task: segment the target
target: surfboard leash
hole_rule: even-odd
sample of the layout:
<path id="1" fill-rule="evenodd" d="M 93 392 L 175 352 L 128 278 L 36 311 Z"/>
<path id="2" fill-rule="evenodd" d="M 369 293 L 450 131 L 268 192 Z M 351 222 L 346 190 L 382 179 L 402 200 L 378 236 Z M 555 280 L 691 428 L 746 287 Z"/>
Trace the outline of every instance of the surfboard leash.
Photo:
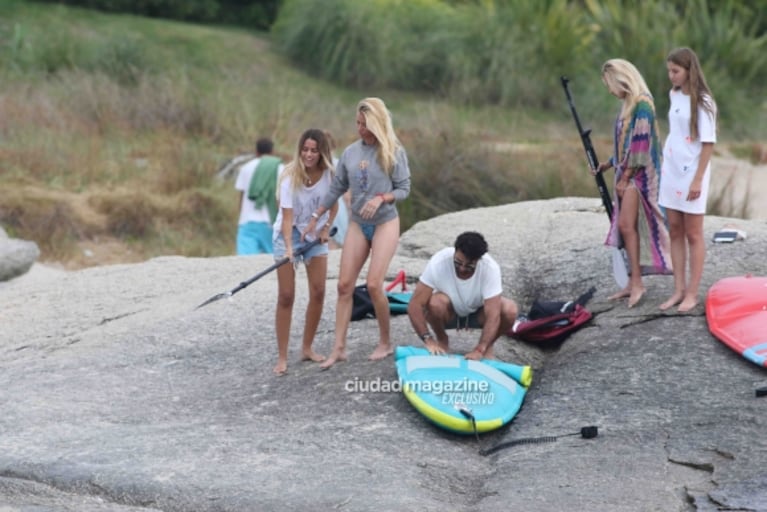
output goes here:
<path id="1" fill-rule="evenodd" d="M 479 436 L 476 424 L 476 420 L 471 410 L 463 404 L 455 404 L 458 411 L 465 417 L 471 421 L 475 437 L 479 447 L 478 454 L 486 456 L 506 448 L 519 445 L 541 444 L 544 443 L 556 442 L 559 438 L 578 435 L 585 439 L 591 439 L 598 436 L 598 426 L 585 426 L 581 428 L 579 432 L 564 434 L 553 436 L 544 436 L 532 438 L 523 438 L 504 442 L 488 449 L 483 449 Z"/>
<path id="2" fill-rule="evenodd" d="M 484 456 L 486 456 L 506 448 L 519 445 L 539 444 L 543 443 L 556 442 L 559 438 L 563 437 L 580 435 L 583 439 L 591 439 L 598 436 L 598 426 L 584 426 L 577 432 L 552 436 L 544 436 L 532 438 L 523 438 L 504 442 L 488 449 L 484 449 L 480 448 L 479 453 Z"/>

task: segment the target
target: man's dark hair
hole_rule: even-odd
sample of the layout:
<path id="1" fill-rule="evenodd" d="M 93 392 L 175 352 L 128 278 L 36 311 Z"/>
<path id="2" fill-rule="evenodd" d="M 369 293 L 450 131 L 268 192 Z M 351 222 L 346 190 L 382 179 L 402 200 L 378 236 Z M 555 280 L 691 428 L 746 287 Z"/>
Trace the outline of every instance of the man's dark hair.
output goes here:
<path id="1" fill-rule="evenodd" d="M 456 250 L 461 252 L 465 256 L 472 261 L 475 261 L 481 258 L 488 250 L 488 245 L 483 236 L 477 232 L 469 231 L 461 234 L 457 237 L 454 246 Z"/>
<path id="2" fill-rule="evenodd" d="M 264 154 L 268 154 L 272 153 L 273 149 L 273 143 L 271 139 L 267 138 L 259 138 L 256 143 L 256 153 L 260 155 Z"/>

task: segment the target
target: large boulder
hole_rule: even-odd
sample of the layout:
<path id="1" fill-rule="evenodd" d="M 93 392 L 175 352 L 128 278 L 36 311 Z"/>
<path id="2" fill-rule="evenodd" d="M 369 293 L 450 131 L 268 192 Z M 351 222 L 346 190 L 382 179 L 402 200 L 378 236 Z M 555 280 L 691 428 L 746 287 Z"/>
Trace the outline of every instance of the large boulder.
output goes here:
<path id="1" fill-rule="evenodd" d="M 571 299 L 593 285 L 598 292 L 589 304 L 596 317 L 559 347 L 547 349 L 507 339 L 499 340 L 496 352 L 501 359 L 534 366 L 534 379 L 521 411 L 510 425 L 480 437 L 452 435 L 427 423 L 399 393 L 365 391 L 367 383 L 397 380 L 393 360 L 367 361 L 379 335 L 375 319 L 352 323 L 348 333 L 349 361 L 322 372 L 314 363 L 298 362 L 303 314 L 307 299 L 304 269 L 299 269 L 288 375 L 275 377 L 274 305 L 277 293 L 274 271 L 228 299 L 195 309 L 206 298 L 229 289 L 273 263 L 269 256 L 210 258 L 161 257 L 136 265 L 116 265 L 38 276 L 38 268 L 0 288 L 0 433 L 0 502 L 9 510 L 100 511 L 150 510 L 179 511 L 326 510 L 382 511 L 425 510 L 635 511 L 640 510 L 767 510 L 767 451 L 764 439 L 766 398 L 755 398 L 754 388 L 767 382 L 767 373 L 720 344 L 708 331 L 702 303 L 690 314 L 662 313 L 656 308 L 673 290 L 671 276 L 646 277 L 647 294 L 636 308 L 604 300 L 615 288 L 603 239 L 608 223 L 597 199 L 568 198 L 465 211 L 419 223 L 403 235 L 388 278 L 402 268 L 414 282 L 429 256 L 467 228 L 483 232 L 504 271 L 504 290 L 526 309 L 534 298 Z M 747 241 L 708 246 L 703 289 L 724 277 L 749 273 L 766 275 L 767 224 L 707 216 L 704 223 L 707 239 L 723 225 L 735 222 L 748 233 Z M 332 345 L 339 251 L 330 254 L 326 304 L 314 347 L 326 354 Z M 483 457 L 477 451 L 508 440 L 575 433 L 584 425 L 598 425 L 600 435 L 592 440 L 570 435 L 555 442 L 522 444 Z M 398 345 L 420 344 L 405 315 L 392 318 L 392 337 Z M 454 333 L 450 344 L 460 352 L 473 347 L 477 331 Z"/>
<path id="2" fill-rule="evenodd" d="M 0 226 L 0 282 L 8 280 L 22 275 L 28 271 L 40 255 L 39 249 L 36 242 L 17 239 L 9 238 L 4 230 Z"/>

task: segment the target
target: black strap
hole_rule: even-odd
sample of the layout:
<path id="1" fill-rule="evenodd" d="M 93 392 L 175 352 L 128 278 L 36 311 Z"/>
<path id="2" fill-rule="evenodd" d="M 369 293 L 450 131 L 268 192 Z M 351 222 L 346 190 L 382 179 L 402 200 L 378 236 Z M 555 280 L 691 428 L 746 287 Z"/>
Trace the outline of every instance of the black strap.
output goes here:
<path id="1" fill-rule="evenodd" d="M 596 287 L 592 286 L 589 290 L 576 299 L 576 303 L 582 305 L 580 306 L 585 306 L 588 301 L 592 298 L 596 291 Z"/>
<path id="2" fill-rule="evenodd" d="M 586 426 L 581 428 L 579 432 L 559 435 L 557 436 L 544 436 L 532 438 L 525 438 L 507 441 L 488 449 L 482 448 L 476 424 L 476 420 L 471 410 L 461 404 L 456 404 L 456 407 L 462 415 L 471 421 L 477 443 L 479 447 L 478 453 L 483 456 L 486 456 L 506 448 L 519 445 L 541 444 L 542 443 L 556 442 L 558 438 L 563 437 L 579 435 L 583 438 L 590 439 L 597 437 L 598 433 L 598 426 Z"/>

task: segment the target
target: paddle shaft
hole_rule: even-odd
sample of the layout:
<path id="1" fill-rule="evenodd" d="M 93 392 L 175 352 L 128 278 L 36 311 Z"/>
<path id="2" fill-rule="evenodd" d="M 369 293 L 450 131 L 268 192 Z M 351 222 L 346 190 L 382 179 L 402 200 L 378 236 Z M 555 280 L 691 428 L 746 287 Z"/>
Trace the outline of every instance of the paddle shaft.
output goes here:
<path id="1" fill-rule="evenodd" d="M 596 171 L 595 178 L 602 202 L 607 214 L 609 220 L 612 222 L 613 216 L 613 205 L 612 200 L 602 173 L 598 172 L 599 166 L 599 162 L 590 137 L 591 130 L 584 130 L 581 123 L 574 104 L 569 88 L 569 78 L 562 76 L 561 81 L 572 114 L 584 148 L 590 167 Z M 622 288 L 628 285 L 629 275 L 627 259 L 624 250 L 615 246 L 613 249 L 613 273 L 617 284 Z"/>
<path id="2" fill-rule="evenodd" d="M 273 264 L 269 267 L 263 270 L 254 276 L 247 280 L 242 282 L 236 287 L 230 291 L 230 295 L 232 295 L 243 289 L 267 274 L 290 261 L 290 258 L 284 257 Z M 311 245 L 312 247 L 316 245 L 313 241 Z"/>
<path id="3" fill-rule="evenodd" d="M 593 170 L 598 171 L 599 166 L 599 162 L 590 138 L 591 129 L 585 130 L 583 129 L 578 115 L 568 86 L 569 80 L 566 76 L 562 76 L 561 81 L 572 114 L 583 145 L 590 166 Z M 602 173 L 596 172 L 595 177 L 598 189 L 609 219 L 612 221 L 613 211 L 613 204 Z"/>
<path id="4" fill-rule="evenodd" d="M 239 285 L 230 291 L 230 295 L 232 295 L 243 289 L 267 274 L 290 261 L 290 258 L 284 257 L 246 281 L 241 282 Z M 294 257 L 301 256 L 317 245 L 323 242 L 318 236 L 316 239 L 303 246 L 293 254 Z M 329 232 L 329 236 L 332 236 L 336 233 L 337 229 L 334 225 Z"/>
<path id="5" fill-rule="evenodd" d="M 196 307 L 199 308 L 224 298 L 230 297 L 272 271 L 289 262 L 291 258 L 284 257 L 246 281 L 244 281 L 230 291 L 218 294 L 210 298 L 198 306 Z M 305 253 L 309 250 L 322 242 L 319 237 L 304 246 L 293 254 L 294 257 L 299 256 Z M 329 236 L 333 236 L 337 231 L 337 229 L 334 225 L 329 232 Z"/>

